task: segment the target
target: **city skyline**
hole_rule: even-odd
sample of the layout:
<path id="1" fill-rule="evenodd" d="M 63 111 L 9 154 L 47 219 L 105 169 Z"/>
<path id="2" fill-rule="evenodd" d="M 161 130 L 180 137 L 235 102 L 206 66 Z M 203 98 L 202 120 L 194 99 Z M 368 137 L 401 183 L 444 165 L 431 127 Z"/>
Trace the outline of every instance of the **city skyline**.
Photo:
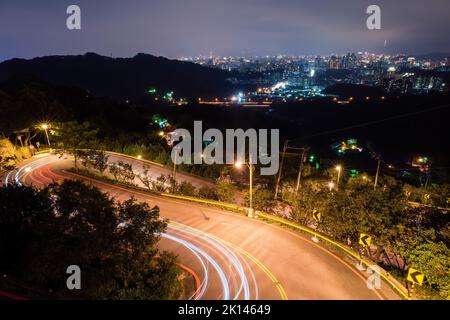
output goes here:
<path id="1" fill-rule="evenodd" d="M 257 2 L 245 1 L 209 1 L 199 0 L 184 2 L 155 0 L 150 2 L 141 1 L 125 5 L 120 1 L 102 2 L 100 6 L 84 1 L 77 2 L 81 9 L 82 30 L 68 30 L 65 25 L 68 2 L 54 3 L 47 1 L 36 3 L 24 0 L 20 3 L 4 2 L 0 5 L 1 23 L 0 39 L 2 43 L 1 61 L 13 58 L 30 58 L 55 54 L 61 55 L 91 52 L 117 57 L 127 57 L 143 52 L 174 58 L 184 56 L 217 55 L 223 56 L 256 55 L 313 55 L 365 51 L 390 54 L 400 52 L 411 55 L 426 54 L 434 52 L 450 52 L 450 43 L 442 40 L 447 38 L 449 4 L 441 0 L 428 1 L 425 8 L 422 1 L 397 1 L 393 4 L 383 0 L 377 3 L 381 9 L 381 30 L 368 30 L 366 26 L 367 8 L 372 2 L 349 0 L 337 3 L 325 0 L 311 2 L 286 0 L 279 2 L 267 0 Z"/>

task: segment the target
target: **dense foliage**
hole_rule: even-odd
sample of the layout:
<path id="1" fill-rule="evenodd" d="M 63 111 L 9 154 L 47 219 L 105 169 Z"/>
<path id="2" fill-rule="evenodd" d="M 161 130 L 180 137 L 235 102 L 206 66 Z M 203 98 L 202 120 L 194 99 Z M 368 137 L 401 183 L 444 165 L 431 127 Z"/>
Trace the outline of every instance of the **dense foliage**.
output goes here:
<path id="1" fill-rule="evenodd" d="M 396 269 L 402 272 L 404 276 L 408 268 L 412 267 L 425 273 L 428 287 L 432 288 L 446 299 L 450 299 L 450 246 L 448 210 L 441 209 L 433 205 L 425 205 L 413 206 L 409 201 L 406 190 L 412 190 L 417 193 L 429 192 L 403 185 L 398 181 L 384 176 L 380 187 L 374 189 L 373 184 L 361 178 L 350 179 L 340 185 L 339 189 L 330 191 L 325 180 L 310 179 L 303 184 L 299 194 L 295 196 L 288 192 L 284 193 L 285 198 L 293 207 L 292 218 L 301 224 L 308 225 L 314 224 L 312 216 L 313 209 L 322 212 L 322 219 L 318 230 L 358 250 L 358 242 L 360 233 L 368 234 L 372 237 L 373 248 L 368 253 L 376 262 L 388 268 Z M 435 194 L 436 202 L 442 201 Z"/>
<path id="2" fill-rule="evenodd" d="M 94 187 L 90 187 L 76 181 L 67 181 L 60 185 L 54 183 L 41 191 L 30 187 L 12 187 L 0 189 L 0 272 L 22 280 L 34 288 L 42 290 L 43 295 L 57 296 L 66 298 L 121 299 L 174 299 L 179 294 L 178 271 L 174 256 L 168 253 L 159 252 L 156 245 L 159 240 L 159 234 L 165 230 L 167 222 L 159 218 L 159 207 L 151 208 L 148 204 L 139 203 L 132 199 L 119 203 Z M 66 287 L 66 268 L 71 265 L 77 265 L 81 268 L 82 290 L 69 291 Z"/>

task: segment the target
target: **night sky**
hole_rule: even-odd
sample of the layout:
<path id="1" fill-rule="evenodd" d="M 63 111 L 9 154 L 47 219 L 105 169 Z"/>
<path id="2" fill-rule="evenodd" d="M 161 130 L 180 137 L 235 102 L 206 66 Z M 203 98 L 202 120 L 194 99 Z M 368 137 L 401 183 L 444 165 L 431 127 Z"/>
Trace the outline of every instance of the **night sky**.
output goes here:
<path id="1" fill-rule="evenodd" d="M 248 55 L 345 53 L 351 51 L 369 51 L 391 53 L 399 52 L 413 54 L 436 52 L 450 52 L 450 0 L 444 0 L 243 0 L 132 0 L 127 1 L 111 0 L 0 0 L 0 60 L 16 57 L 28 58 L 54 54 L 76 54 L 91 52 L 118 57 L 132 56 L 140 52 L 166 56 L 174 58 L 191 55 Z M 66 7 L 71 4 L 80 5 L 82 12 L 82 31 L 69 31 L 66 27 Z M 382 10 L 382 30 L 372 32 L 366 28 L 366 7 L 372 4 L 378 4 Z M 387 39 L 387 48 L 383 46 Z"/>

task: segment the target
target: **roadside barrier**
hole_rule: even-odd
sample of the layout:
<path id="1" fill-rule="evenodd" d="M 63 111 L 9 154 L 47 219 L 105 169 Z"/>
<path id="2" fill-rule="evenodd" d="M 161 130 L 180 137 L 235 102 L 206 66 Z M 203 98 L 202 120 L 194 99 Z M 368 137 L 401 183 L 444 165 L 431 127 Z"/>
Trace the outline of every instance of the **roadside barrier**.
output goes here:
<path id="1" fill-rule="evenodd" d="M 313 230 L 288 220 L 282 218 L 256 211 L 256 215 L 264 219 L 297 229 L 312 235 L 342 250 L 347 254 L 356 259 L 376 273 L 388 283 L 399 295 L 408 300 L 410 300 L 409 296 L 401 286 L 395 279 L 391 279 L 386 272 L 381 267 L 373 268 L 375 263 L 360 258 L 359 254 L 339 243 Z M 200 203 L 213 205 L 242 212 L 246 212 L 246 208 L 245 208 L 231 204 L 192 197 L 182 196 L 170 194 L 162 193 L 161 196 Z"/>

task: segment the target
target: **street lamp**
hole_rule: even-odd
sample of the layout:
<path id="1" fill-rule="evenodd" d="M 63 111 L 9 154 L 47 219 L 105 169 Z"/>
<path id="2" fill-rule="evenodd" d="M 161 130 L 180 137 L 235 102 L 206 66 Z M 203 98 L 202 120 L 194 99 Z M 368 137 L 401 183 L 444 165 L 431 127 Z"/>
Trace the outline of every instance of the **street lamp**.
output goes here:
<path id="1" fill-rule="evenodd" d="M 330 190 L 331 193 L 333 189 L 334 189 L 335 185 L 333 182 L 329 182 L 328 186 Z"/>
<path id="2" fill-rule="evenodd" d="M 337 185 L 339 186 L 340 178 L 342 170 L 342 166 L 338 165 L 338 167 L 337 165 L 335 169 L 338 171 Z"/>
<path id="3" fill-rule="evenodd" d="M 249 160 L 249 163 L 245 163 L 249 169 L 250 192 L 249 205 L 249 211 L 248 215 L 251 219 L 253 216 L 253 173 L 254 167 L 251 161 L 251 156 Z M 238 161 L 234 163 L 235 168 L 240 169 L 243 167 L 244 163 Z"/>
<path id="4" fill-rule="evenodd" d="M 49 148 L 51 144 L 50 143 L 48 132 L 49 126 L 48 124 L 42 124 L 41 127 L 45 132 L 48 144 Z"/>

